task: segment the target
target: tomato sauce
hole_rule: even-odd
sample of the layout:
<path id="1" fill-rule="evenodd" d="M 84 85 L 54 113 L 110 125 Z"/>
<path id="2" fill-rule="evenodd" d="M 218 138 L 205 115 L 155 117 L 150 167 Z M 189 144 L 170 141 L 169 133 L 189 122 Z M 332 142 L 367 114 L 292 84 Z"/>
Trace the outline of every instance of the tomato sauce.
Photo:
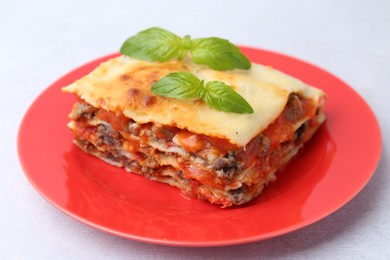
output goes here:
<path id="1" fill-rule="evenodd" d="M 122 114 L 124 113 L 115 113 L 101 109 L 99 110 L 98 111 L 96 116 L 100 119 L 100 120 L 109 122 L 111 124 L 112 128 L 116 130 L 117 131 L 127 131 L 128 125 L 128 124 L 130 121 L 131 120 Z"/>

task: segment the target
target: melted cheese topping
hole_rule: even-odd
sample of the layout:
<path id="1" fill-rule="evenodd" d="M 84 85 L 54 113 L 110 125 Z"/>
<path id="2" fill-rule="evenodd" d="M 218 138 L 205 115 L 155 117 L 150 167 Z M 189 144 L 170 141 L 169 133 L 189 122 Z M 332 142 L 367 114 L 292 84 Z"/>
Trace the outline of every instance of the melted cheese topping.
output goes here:
<path id="1" fill-rule="evenodd" d="M 150 122 L 165 125 L 175 126 L 195 133 L 227 139 L 232 143 L 244 147 L 250 140 L 261 132 L 278 117 L 287 103 L 289 94 L 295 92 L 319 102 L 324 93 L 320 90 L 307 85 L 300 81 L 270 67 L 254 64 L 250 70 L 215 71 L 205 66 L 192 63 L 190 59 L 186 58 L 182 61 L 171 61 L 162 63 L 142 61 L 123 56 L 119 56 L 103 63 L 90 73 L 72 84 L 63 88 L 64 92 L 74 93 L 81 99 L 95 107 L 115 112 L 122 111 L 127 116 L 139 123 L 146 123 Z M 254 114 L 237 114 L 217 111 L 211 108 L 201 101 L 197 100 L 182 100 L 156 96 L 151 91 L 151 85 L 170 72 L 189 71 L 205 81 L 222 81 L 231 86 L 237 92 L 244 97 L 254 110 Z"/>

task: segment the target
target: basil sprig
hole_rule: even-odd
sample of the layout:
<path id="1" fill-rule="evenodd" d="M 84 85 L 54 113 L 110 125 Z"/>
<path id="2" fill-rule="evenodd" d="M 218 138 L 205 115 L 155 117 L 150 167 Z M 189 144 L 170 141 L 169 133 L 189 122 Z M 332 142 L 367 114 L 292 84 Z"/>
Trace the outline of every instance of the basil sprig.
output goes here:
<path id="1" fill-rule="evenodd" d="M 247 101 L 240 95 L 236 92 L 231 87 L 224 83 L 219 81 L 211 81 L 204 85 L 204 81 L 197 78 L 194 74 L 187 72 L 175 72 L 169 74 L 153 84 L 151 89 L 154 94 L 167 97 L 181 99 L 201 99 L 209 106 L 219 111 L 230 112 L 242 114 L 253 114 L 253 109 Z"/>
<path id="2" fill-rule="evenodd" d="M 206 65 L 216 70 L 250 69 L 251 63 L 245 55 L 241 52 L 239 48 L 231 43 L 227 40 L 215 37 L 191 39 L 188 34 L 182 38 L 173 33 L 161 28 L 153 27 L 140 32 L 127 39 L 123 44 L 120 50 L 122 54 L 138 59 L 150 61 L 154 61 L 163 62 L 174 58 L 183 59 L 188 51 L 191 52 L 193 61 L 198 64 Z"/>

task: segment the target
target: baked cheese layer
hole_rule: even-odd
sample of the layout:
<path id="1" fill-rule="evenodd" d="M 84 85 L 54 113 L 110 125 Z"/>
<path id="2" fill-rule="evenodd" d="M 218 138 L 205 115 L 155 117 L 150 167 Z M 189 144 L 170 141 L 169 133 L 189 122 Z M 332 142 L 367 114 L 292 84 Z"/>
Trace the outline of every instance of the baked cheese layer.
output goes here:
<path id="1" fill-rule="evenodd" d="M 95 107 L 115 112 L 122 112 L 128 117 L 139 123 L 154 123 L 173 126 L 196 133 L 226 139 L 239 146 L 244 146 L 254 137 L 264 130 L 277 118 L 284 108 L 288 100 L 289 94 L 293 92 L 312 99 L 318 103 L 325 96 L 323 92 L 279 71 L 269 67 L 253 63 L 251 70 L 215 71 L 203 65 L 194 64 L 189 57 L 181 61 L 171 61 L 162 63 L 142 61 L 123 56 L 119 56 L 102 63 L 92 72 L 62 90 L 66 92 L 75 93 L 78 97 Z M 205 82 L 212 81 L 221 81 L 233 87 L 234 90 L 244 97 L 254 110 L 254 114 L 237 114 L 217 111 L 199 100 L 183 100 L 163 97 L 154 95 L 151 91 L 151 85 L 171 72 L 189 71 Z M 307 115 L 308 119 L 313 115 Z"/>

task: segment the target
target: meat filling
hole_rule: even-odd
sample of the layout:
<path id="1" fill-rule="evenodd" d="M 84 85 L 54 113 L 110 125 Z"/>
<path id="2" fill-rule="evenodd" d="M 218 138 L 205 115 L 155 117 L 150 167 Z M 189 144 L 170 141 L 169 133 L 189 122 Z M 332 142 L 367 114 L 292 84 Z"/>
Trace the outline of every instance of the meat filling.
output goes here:
<path id="1" fill-rule="evenodd" d="M 76 136 L 75 141 L 83 150 L 129 171 L 144 175 L 157 180 L 162 176 L 169 176 L 178 188 L 181 181 L 190 180 L 192 184 L 191 192 L 200 198 L 204 198 L 225 206 L 244 203 L 255 194 L 260 193 L 263 187 L 272 177 L 276 169 L 281 167 L 294 149 L 310 138 L 309 134 L 315 132 L 310 128 L 316 128 L 319 124 L 314 104 L 296 94 L 291 94 L 285 109 L 277 120 L 244 147 L 238 147 L 224 140 L 191 133 L 186 130 L 173 127 L 149 123 L 145 124 L 140 124 L 129 118 L 106 111 L 95 108 L 82 101 L 76 103 L 70 116 L 73 121 L 72 130 Z M 296 123 L 307 117 L 309 112 L 312 116 L 295 129 Z"/>

